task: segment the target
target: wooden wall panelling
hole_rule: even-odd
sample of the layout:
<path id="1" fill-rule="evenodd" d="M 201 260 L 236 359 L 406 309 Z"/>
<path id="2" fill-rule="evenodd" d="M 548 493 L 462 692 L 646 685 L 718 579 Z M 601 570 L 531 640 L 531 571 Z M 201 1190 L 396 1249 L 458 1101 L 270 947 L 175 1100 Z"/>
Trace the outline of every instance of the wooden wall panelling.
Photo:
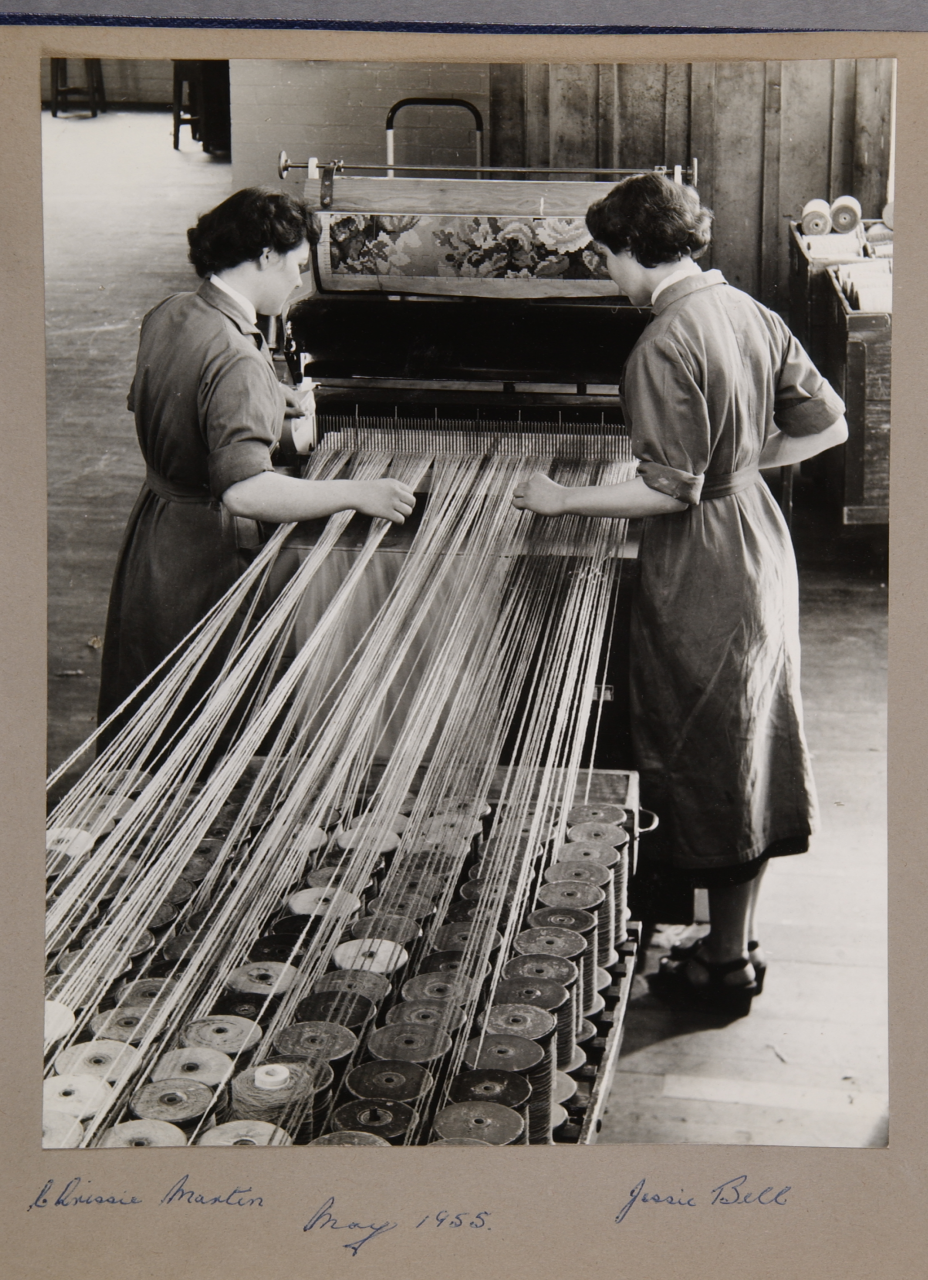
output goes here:
<path id="1" fill-rule="evenodd" d="M 550 111 L 550 67 L 546 64 L 529 64 L 524 67 L 525 165 L 549 165 L 551 161 Z M 541 175 L 529 175 L 536 178 Z"/>
<path id="2" fill-rule="evenodd" d="M 758 247 L 758 267 L 760 287 L 760 300 L 774 309 L 781 305 L 780 288 L 780 264 L 786 250 L 784 231 L 780 214 L 781 197 L 782 87 L 782 64 L 778 61 L 769 61 L 765 63 L 764 116 L 762 139 L 762 218 Z M 786 294 L 784 290 L 782 305 L 786 305 Z"/>
<path id="3" fill-rule="evenodd" d="M 618 66 L 619 166 L 626 168 L 648 168 L 665 163 L 665 125 L 666 68 L 663 63 Z"/>
<path id="4" fill-rule="evenodd" d="M 855 109 L 854 181 L 853 193 L 860 202 L 864 218 L 879 218 L 886 200 L 886 185 L 888 173 L 891 137 L 890 117 L 892 66 L 892 59 L 858 59 L 857 66 Z"/>
<path id="5" fill-rule="evenodd" d="M 688 165 L 692 157 L 690 141 L 690 87 L 691 69 L 688 63 L 667 64 L 666 70 L 664 128 L 663 163 L 672 166 L 677 164 Z"/>
<path id="6" fill-rule="evenodd" d="M 833 62 L 831 110 L 831 142 L 829 159 L 828 198 L 833 200 L 842 195 L 852 193 L 854 180 L 855 112 L 857 65 L 856 60 L 843 59 Z"/>
<path id="7" fill-rule="evenodd" d="M 618 117 L 619 101 L 618 76 L 619 68 L 614 64 L 600 64 L 597 68 L 598 92 L 598 110 L 599 126 L 597 144 L 597 166 L 603 168 L 619 167 L 619 121 Z"/>
<path id="8" fill-rule="evenodd" d="M 521 64 L 491 64 L 489 75 L 489 135 L 488 158 L 491 166 L 525 165 L 525 67 Z"/>
<path id="9" fill-rule="evenodd" d="M 729 283 L 757 297 L 759 290 L 757 243 L 762 227 L 762 140 L 764 121 L 765 72 L 763 62 L 717 63 L 715 83 L 715 152 L 713 182 L 716 218 L 714 263 L 724 272 Z"/>
<path id="10" fill-rule="evenodd" d="M 586 165 L 596 168 L 598 129 L 598 69 L 596 64 L 552 64 L 550 68 L 549 93 L 549 110 L 552 166 L 582 167 Z"/>
<path id="11" fill-rule="evenodd" d="M 812 198 L 831 198 L 831 160 L 834 144 L 834 88 L 833 65 L 830 61 L 809 61 L 782 62 L 780 184 L 780 203 L 779 207 L 781 243 L 776 306 L 781 312 L 785 311 L 789 287 L 788 225 L 790 218 L 797 219 L 805 203 Z"/>
<path id="12" fill-rule="evenodd" d="M 716 65 L 713 61 L 692 64 L 690 80 L 690 151 L 697 159 L 699 167 L 698 178 L 698 188 L 703 205 L 714 210 L 716 205 L 714 177 L 716 168 L 715 129 L 715 99 Z M 716 265 L 714 239 L 716 229 L 714 225 L 712 244 L 700 260 L 702 266 L 706 268 Z"/>

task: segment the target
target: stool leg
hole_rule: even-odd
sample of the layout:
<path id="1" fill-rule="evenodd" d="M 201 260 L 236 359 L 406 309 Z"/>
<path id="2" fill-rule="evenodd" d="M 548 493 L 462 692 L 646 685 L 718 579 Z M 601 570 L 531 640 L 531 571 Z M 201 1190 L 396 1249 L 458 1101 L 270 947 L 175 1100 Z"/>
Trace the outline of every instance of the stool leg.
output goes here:
<path id="1" fill-rule="evenodd" d="M 51 114 L 53 118 L 57 118 L 59 107 L 59 89 L 66 80 L 67 59 L 51 58 Z"/>
<path id="2" fill-rule="evenodd" d="M 181 111 L 183 92 L 183 80 L 181 70 L 175 61 L 173 73 L 173 150 L 179 150 L 179 143 Z"/>
<path id="3" fill-rule="evenodd" d="M 88 104 L 92 118 L 96 118 L 98 113 L 97 108 L 96 83 L 91 59 L 84 59 L 84 66 Z"/>

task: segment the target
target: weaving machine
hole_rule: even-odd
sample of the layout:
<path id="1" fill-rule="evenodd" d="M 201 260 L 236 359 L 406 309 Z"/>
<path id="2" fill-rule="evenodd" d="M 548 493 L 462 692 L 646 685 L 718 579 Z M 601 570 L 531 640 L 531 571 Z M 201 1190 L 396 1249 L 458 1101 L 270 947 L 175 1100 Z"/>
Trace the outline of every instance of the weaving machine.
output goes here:
<path id="1" fill-rule="evenodd" d="M 339 178 L 332 166 L 307 182 L 322 217 L 314 296 L 291 307 L 286 352 L 298 385 L 313 380 L 316 444 L 305 470 L 308 478 L 397 476 L 420 492 L 415 519 L 403 529 L 341 513 L 323 524 L 278 528 L 239 580 L 128 706 L 122 729 L 52 812 L 48 837 L 49 907 L 44 1141 L 51 1146 L 593 1142 L 614 1069 L 636 950 L 625 895 L 639 829 L 636 774 L 595 768 L 598 739 L 613 736 L 603 719 L 605 667 L 622 560 L 630 553 L 624 521 L 571 517 L 549 522 L 510 507 L 514 484 L 536 469 L 575 484 L 620 481 L 635 471 L 618 410 L 617 374 L 647 317 L 617 300 L 582 225 L 582 212 L 606 184 Z M 235 633 L 224 672 L 192 709 L 177 710 L 211 647 Z M 54 786 L 81 753 L 51 776 Z"/>

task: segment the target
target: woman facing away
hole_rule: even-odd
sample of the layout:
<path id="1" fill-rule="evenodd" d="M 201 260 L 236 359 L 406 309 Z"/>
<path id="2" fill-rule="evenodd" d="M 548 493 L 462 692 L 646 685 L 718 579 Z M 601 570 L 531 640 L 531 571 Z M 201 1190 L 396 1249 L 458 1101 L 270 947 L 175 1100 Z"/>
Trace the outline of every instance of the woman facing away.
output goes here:
<path id="1" fill-rule="evenodd" d="M 610 277 L 635 305 L 651 306 L 654 316 L 631 353 L 624 373 L 623 402 L 639 474 L 614 486 L 568 487 L 536 473 L 515 490 L 514 506 L 541 514 L 645 518 L 640 554 L 640 578 L 631 621 L 631 698 L 633 739 L 645 803 L 661 815 L 661 856 L 692 884 L 708 889 L 710 932 L 692 947 L 677 947 L 648 980 L 653 993 L 669 1001 L 697 1000 L 736 1015 L 746 1014 L 762 985 L 765 963 L 753 929 L 758 892 L 769 857 L 806 852 L 815 821 L 815 793 L 803 731 L 799 678 L 798 582 L 789 530 L 759 470 L 797 463 L 847 439 L 842 402 L 777 316 L 695 260 L 709 244 L 711 217 L 694 191 L 655 173 L 624 179 L 586 213 L 589 231 L 605 252 Z"/>
<path id="2" fill-rule="evenodd" d="M 402 523 L 414 506 L 414 493 L 399 480 L 305 480 L 274 472 L 274 460 L 286 419 L 301 413 L 295 397 L 279 381 L 255 317 L 280 314 L 309 259 L 312 215 L 300 201 L 271 189 L 249 188 L 237 192 L 204 216 L 188 232 L 189 258 L 202 282 L 196 291 L 172 295 L 148 312 L 142 323 L 136 371 L 128 399 L 146 466 L 146 479 L 129 520 L 113 581 L 104 645 L 99 710 L 102 723 L 191 631 L 240 575 L 262 539 L 258 522 L 295 522 L 350 509 Z M 226 653 L 221 643 L 210 659 L 204 680 L 214 677 Z"/>

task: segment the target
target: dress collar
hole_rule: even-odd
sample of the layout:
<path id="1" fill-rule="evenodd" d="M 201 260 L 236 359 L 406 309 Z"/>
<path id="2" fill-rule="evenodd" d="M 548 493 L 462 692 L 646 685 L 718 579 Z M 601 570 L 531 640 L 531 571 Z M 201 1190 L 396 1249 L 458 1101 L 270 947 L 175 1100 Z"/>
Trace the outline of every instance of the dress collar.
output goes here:
<path id="1" fill-rule="evenodd" d="M 235 323 L 242 333 L 252 335 L 260 333 L 252 317 L 248 315 L 243 304 L 244 299 L 240 302 L 237 296 L 211 278 L 203 280 L 197 291 L 198 295 L 206 302 L 220 311 Z"/>
<path id="2" fill-rule="evenodd" d="M 727 284 L 724 275 L 718 270 L 714 269 L 705 272 L 701 271 L 689 274 L 676 280 L 661 291 L 653 304 L 652 308 L 655 315 L 659 314 L 673 303 L 692 293 L 704 288 Z"/>

